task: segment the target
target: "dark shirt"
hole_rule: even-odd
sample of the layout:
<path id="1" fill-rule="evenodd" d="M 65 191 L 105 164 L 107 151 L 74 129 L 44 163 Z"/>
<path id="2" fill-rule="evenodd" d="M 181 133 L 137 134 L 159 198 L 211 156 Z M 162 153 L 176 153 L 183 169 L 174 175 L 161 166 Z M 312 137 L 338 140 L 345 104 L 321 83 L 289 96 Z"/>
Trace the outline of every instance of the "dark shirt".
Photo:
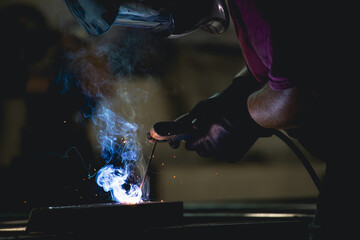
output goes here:
<path id="1" fill-rule="evenodd" d="M 359 78 L 359 39 L 358 28 L 359 19 L 356 6 L 349 3 L 305 1 L 265 0 L 229 0 L 228 2 L 236 33 L 248 67 L 257 80 L 261 82 L 268 82 L 271 88 L 275 90 L 281 90 L 296 86 L 305 86 L 317 93 L 316 112 L 310 125 L 301 128 L 292 130 L 291 135 L 297 138 L 302 145 L 315 156 L 326 162 L 326 172 L 318 203 L 317 214 L 314 223 L 313 239 L 360 239 L 360 233 L 357 229 L 359 221 L 356 217 L 359 213 L 359 195 L 357 189 L 360 184 L 358 163 L 360 159 L 358 151 L 359 139 L 359 91 L 357 85 Z"/>

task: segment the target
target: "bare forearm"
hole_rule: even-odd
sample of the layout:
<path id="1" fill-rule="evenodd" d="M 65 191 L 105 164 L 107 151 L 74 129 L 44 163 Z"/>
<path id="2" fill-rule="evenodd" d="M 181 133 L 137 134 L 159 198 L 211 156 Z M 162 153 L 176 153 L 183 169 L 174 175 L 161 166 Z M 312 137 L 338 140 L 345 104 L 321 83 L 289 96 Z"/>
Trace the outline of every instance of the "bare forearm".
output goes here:
<path id="1" fill-rule="evenodd" d="M 250 95 L 247 102 L 250 115 L 258 124 L 266 128 L 287 129 L 297 127 L 309 118 L 308 114 L 311 114 L 312 103 L 313 97 L 310 92 L 305 90 L 294 87 L 280 91 L 276 91 L 271 89 L 267 83 L 263 88 L 255 92 Z"/>

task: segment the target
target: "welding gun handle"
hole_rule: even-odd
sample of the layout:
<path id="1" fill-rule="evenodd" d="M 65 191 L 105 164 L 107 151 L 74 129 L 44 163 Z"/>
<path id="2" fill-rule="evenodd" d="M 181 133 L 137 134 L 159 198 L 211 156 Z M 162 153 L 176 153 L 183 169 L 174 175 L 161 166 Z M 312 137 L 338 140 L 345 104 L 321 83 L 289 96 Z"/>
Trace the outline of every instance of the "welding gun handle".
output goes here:
<path id="1" fill-rule="evenodd" d="M 187 134 L 184 134 L 176 135 L 176 137 L 175 137 L 168 141 L 178 141 L 191 139 L 193 136 L 193 134 L 189 134 L 191 133 Z"/>

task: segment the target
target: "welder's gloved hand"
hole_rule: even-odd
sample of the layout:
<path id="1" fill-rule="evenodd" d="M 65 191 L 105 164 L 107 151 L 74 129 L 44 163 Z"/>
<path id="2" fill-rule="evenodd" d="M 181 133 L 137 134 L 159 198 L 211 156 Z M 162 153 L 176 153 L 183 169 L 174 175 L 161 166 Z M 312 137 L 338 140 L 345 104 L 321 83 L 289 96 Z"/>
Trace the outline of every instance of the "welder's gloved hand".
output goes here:
<path id="1" fill-rule="evenodd" d="M 254 79 L 247 79 L 243 77 L 237 77 L 229 87 L 222 92 L 210 98 L 200 102 L 188 113 L 175 120 L 177 122 L 192 124 L 194 129 L 191 138 L 186 140 L 186 149 L 196 151 L 200 156 L 207 157 L 212 157 L 216 159 L 222 159 L 230 161 L 235 161 L 241 159 L 256 141 L 260 137 L 269 137 L 273 133 L 272 129 L 267 129 L 260 126 L 251 118 L 247 108 L 247 98 L 254 90 Z M 169 145 L 173 148 L 178 148 L 181 141 L 172 141 Z"/>

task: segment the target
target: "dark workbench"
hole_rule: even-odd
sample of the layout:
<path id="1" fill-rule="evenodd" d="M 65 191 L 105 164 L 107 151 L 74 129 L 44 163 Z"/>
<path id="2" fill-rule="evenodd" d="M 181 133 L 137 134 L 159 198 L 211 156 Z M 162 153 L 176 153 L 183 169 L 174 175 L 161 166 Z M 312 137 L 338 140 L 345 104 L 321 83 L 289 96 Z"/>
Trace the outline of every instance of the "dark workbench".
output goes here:
<path id="1" fill-rule="evenodd" d="M 181 239 L 185 238 L 214 239 L 227 239 L 231 238 L 244 239 L 284 239 L 299 240 L 308 239 L 308 226 L 312 219 L 315 209 L 315 204 L 311 203 L 232 203 L 184 203 L 183 216 L 176 224 L 172 223 L 166 226 L 136 227 L 122 227 L 121 225 L 116 228 L 109 231 L 102 229 L 91 229 L 85 232 L 83 231 L 67 233 L 63 232 L 51 233 L 47 232 L 31 233 L 27 232 L 26 229 L 28 223 L 29 213 L 2 214 L 0 220 L 0 240 L 7 239 L 67 239 L 65 240 L 74 239 L 138 239 L 146 237 L 153 237 L 157 239 Z M 116 219 L 99 219 L 95 221 L 116 221 Z"/>

